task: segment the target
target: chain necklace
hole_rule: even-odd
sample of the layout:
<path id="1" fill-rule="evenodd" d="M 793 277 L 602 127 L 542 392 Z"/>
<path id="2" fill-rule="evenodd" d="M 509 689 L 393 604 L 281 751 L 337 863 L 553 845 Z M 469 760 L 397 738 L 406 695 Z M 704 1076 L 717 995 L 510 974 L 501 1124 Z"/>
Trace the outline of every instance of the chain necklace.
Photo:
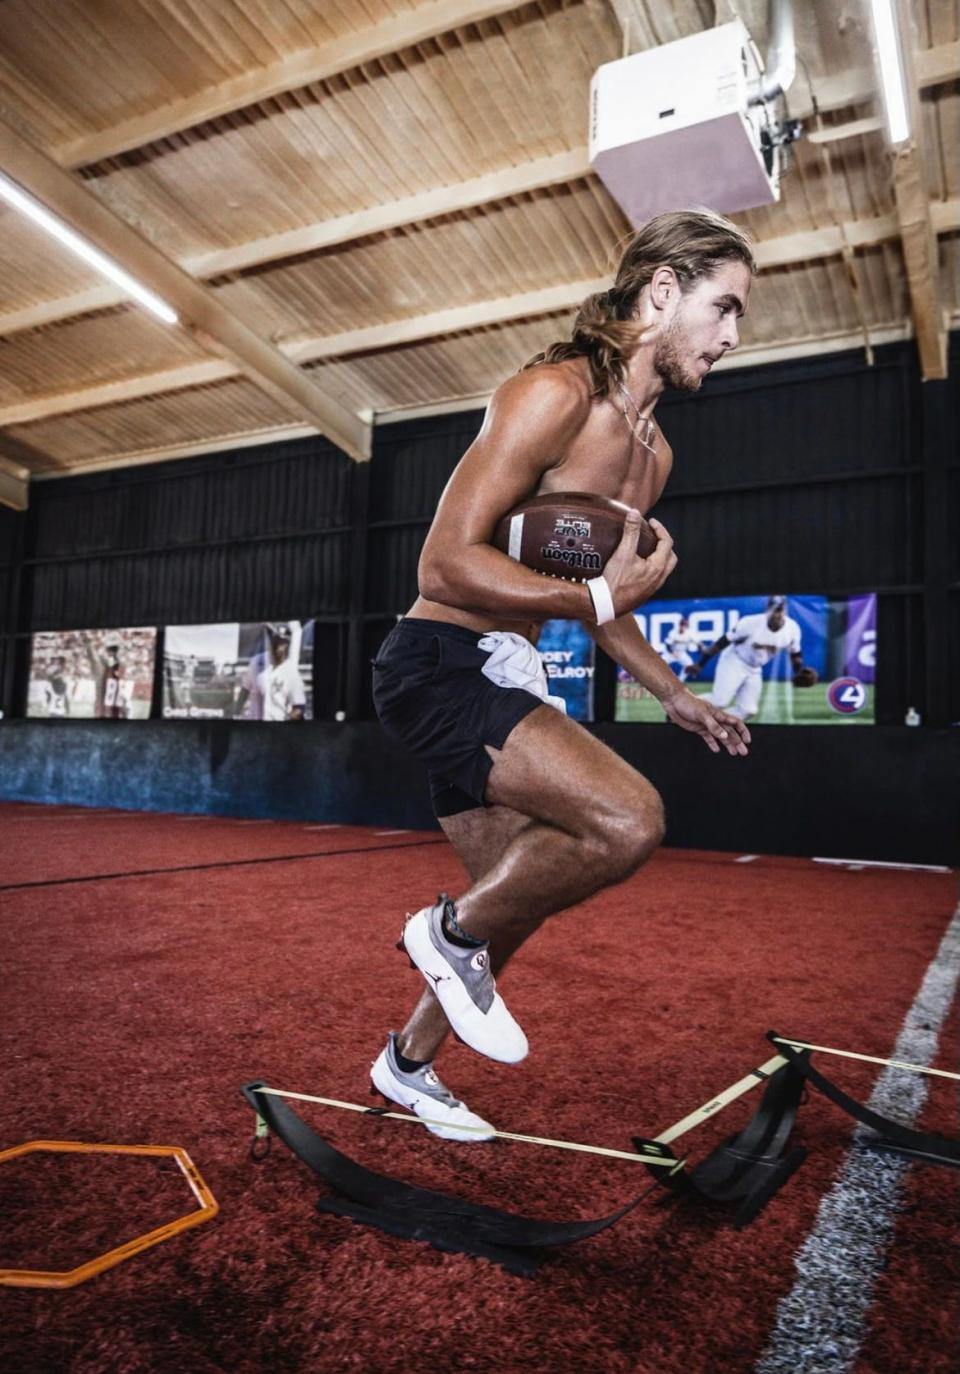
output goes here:
<path id="1" fill-rule="evenodd" d="M 655 451 L 654 444 L 656 433 L 656 426 L 652 418 L 643 416 L 637 403 L 626 387 L 622 382 L 617 382 L 621 393 L 621 406 L 624 419 L 634 439 L 651 453 Z M 628 399 L 636 414 L 636 420 L 631 422 L 626 403 Z"/>

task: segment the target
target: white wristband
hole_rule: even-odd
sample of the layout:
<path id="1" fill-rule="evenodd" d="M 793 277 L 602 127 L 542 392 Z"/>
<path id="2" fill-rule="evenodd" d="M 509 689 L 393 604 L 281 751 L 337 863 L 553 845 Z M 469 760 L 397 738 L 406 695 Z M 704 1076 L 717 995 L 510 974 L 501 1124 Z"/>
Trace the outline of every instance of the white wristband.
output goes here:
<path id="1" fill-rule="evenodd" d="M 602 625 L 616 619 L 616 613 L 611 593 L 608 585 L 604 576 L 599 576 L 590 580 L 586 584 L 591 596 L 598 625 Z"/>

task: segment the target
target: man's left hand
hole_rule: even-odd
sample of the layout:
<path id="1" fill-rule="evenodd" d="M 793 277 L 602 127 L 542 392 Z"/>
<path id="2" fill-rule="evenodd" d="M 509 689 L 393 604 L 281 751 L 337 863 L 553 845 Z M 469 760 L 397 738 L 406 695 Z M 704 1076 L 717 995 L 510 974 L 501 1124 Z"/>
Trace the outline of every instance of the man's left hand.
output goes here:
<path id="1" fill-rule="evenodd" d="M 713 753 L 719 753 L 723 748 L 732 756 L 746 756 L 751 739 L 750 733 L 743 721 L 689 691 L 682 690 L 662 703 L 668 720 L 684 729 L 699 735 Z"/>

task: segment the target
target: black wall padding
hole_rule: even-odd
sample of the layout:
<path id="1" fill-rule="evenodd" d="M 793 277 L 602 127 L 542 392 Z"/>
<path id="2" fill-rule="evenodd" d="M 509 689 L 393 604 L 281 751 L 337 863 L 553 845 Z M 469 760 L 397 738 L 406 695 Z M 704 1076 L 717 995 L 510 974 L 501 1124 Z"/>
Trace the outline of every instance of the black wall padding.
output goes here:
<path id="1" fill-rule="evenodd" d="M 370 518 L 372 522 L 387 520 L 431 520 L 443 488 L 457 463 L 480 429 L 483 418 L 483 411 L 469 411 L 430 420 L 403 421 L 383 426 L 378 430 L 372 469 Z"/>
<path id="2" fill-rule="evenodd" d="M 30 556 L 23 572 L 32 630 L 266 618 L 272 615 L 346 615 L 350 541 L 350 497 L 355 465 L 325 441 L 316 438 L 225 455 L 35 485 L 32 495 Z"/>
<path id="3" fill-rule="evenodd" d="M 263 619 L 275 615 L 345 614 L 349 535 L 342 533 L 288 540 L 280 538 L 213 547 L 169 550 L 117 557 L 104 556 L 34 565 L 27 574 L 32 596 L 34 630 L 121 625 L 171 624 Z"/>

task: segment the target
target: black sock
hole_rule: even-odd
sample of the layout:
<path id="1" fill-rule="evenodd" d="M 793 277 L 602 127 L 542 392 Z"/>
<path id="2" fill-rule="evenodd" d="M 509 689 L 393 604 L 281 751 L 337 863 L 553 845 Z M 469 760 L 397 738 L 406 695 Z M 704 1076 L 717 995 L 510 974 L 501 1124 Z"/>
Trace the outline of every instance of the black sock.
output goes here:
<path id="1" fill-rule="evenodd" d="M 441 925 L 442 931 L 445 937 L 451 944 L 463 948 L 476 948 L 482 946 L 485 942 L 471 936 L 461 929 L 457 921 L 455 905 L 448 898 L 444 904 L 444 908 Z"/>
<path id="2" fill-rule="evenodd" d="M 412 1074 L 425 1067 L 431 1061 L 418 1061 L 406 1058 L 400 1051 L 395 1041 L 394 1047 L 394 1051 L 396 1062 L 398 1067 L 403 1073 Z"/>

